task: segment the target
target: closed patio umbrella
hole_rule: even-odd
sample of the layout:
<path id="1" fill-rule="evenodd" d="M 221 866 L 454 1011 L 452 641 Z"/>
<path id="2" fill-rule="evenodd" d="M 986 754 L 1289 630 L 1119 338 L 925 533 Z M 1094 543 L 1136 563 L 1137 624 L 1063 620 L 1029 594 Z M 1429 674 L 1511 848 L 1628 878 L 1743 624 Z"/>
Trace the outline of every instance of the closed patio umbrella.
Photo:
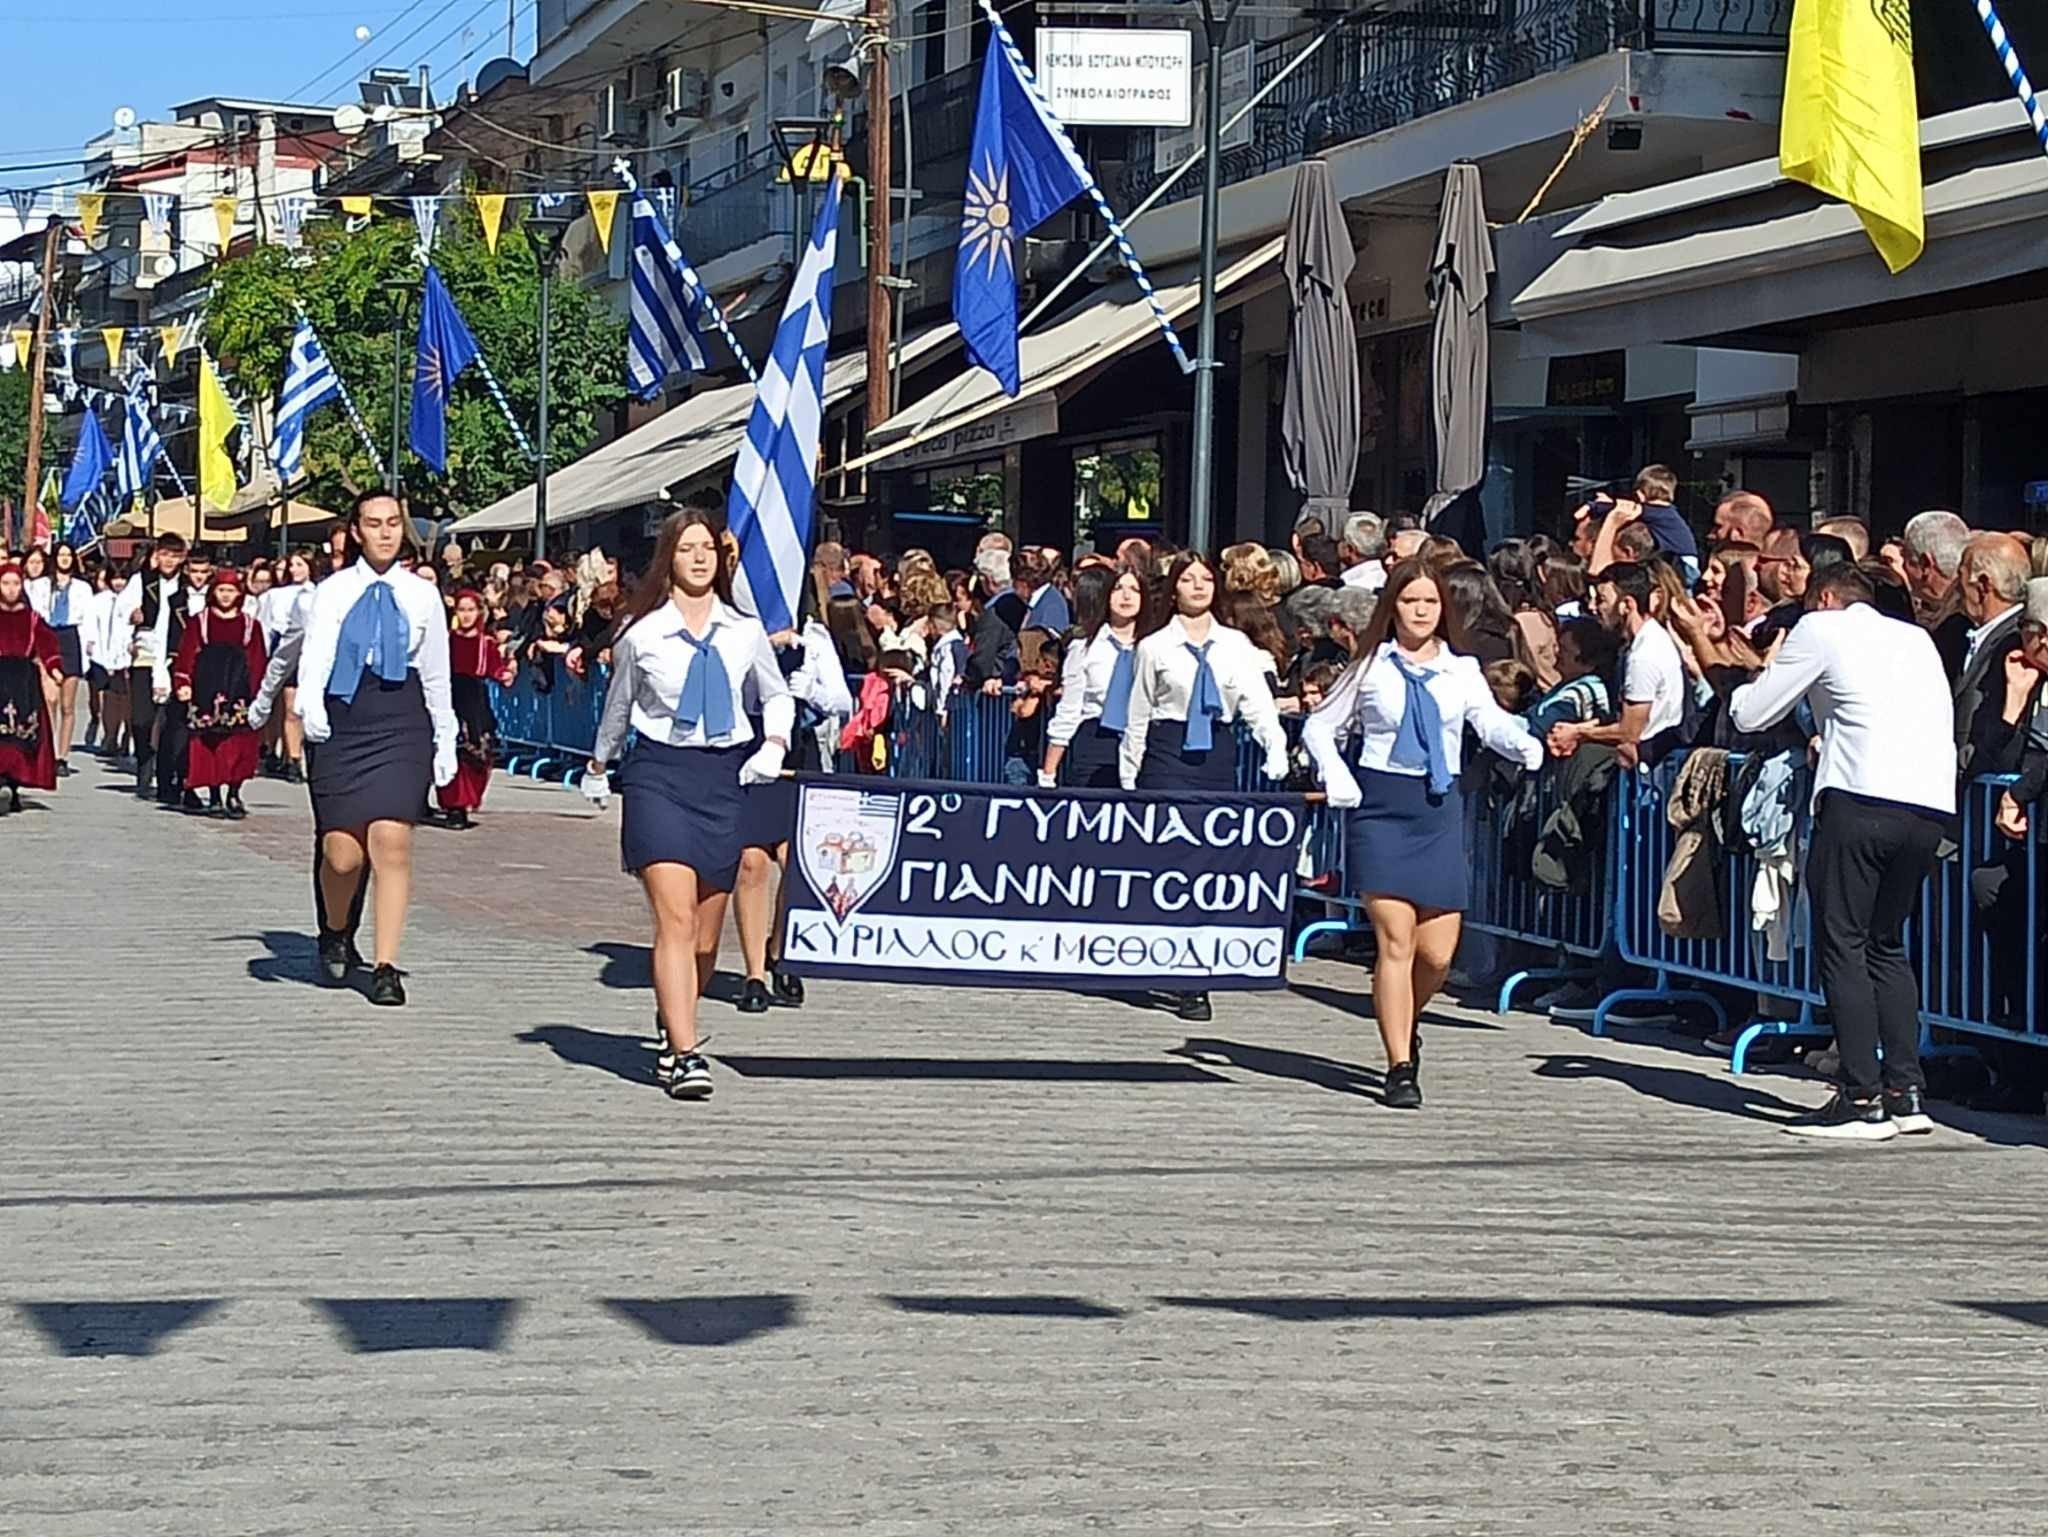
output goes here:
<path id="1" fill-rule="evenodd" d="M 1449 167 L 1428 281 L 1434 317 L 1431 397 L 1437 454 L 1436 493 L 1445 502 L 1477 487 L 1484 476 L 1489 380 L 1489 341 L 1486 314 L 1494 263 L 1478 167 L 1460 162 Z"/>
<path id="2" fill-rule="evenodd" d="M 1282 425 L 1283 460 L 1289 482 L 1304 498 L 1303 515 L 1317 515 L 1332 536 L 1338 533 L 1348 512 L 1360 441 L 1360 394 L 1358 349 L 1346 284 L 1356 259 L 1325 161 L 1311 157 L 1299 166 L 1283 247 L 1282 267 L 1291 307 Z"/>

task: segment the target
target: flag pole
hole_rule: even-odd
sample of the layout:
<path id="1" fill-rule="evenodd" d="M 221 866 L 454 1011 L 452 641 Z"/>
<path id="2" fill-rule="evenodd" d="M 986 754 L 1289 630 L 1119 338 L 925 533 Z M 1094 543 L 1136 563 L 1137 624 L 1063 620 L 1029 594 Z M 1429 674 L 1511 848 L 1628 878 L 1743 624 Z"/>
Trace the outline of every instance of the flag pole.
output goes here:
<path id="1" fill-rule="evenodd" d="M 1975 8 L 1994 50 L 2030 120 L 2042 145 L 2044 153 L 2048 153 L 2048 110 L 2043 107 L 1991 0 L 1975 0 Z"/>

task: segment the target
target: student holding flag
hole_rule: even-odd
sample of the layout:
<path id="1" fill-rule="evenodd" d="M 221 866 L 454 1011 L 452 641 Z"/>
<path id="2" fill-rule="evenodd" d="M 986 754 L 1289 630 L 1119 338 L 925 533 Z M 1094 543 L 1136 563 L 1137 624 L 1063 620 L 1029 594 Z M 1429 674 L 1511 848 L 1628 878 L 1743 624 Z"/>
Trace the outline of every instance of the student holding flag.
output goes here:
<path id="1" fill-rule="evenodd" d="M 702 1099 L 713 1091 L 710 1069 L 698 1050 L 697 1007 L 714 968 L 725 908 L 739 871 L 745 789 L 774 782 L 781 773 L 794 726 L 794 703 L 762 623 L 736 609 L 723 551 L 724 519 L 714 509 L 690 508 L 671 515 L 662 526 L 649 569 L 622 620 L 603 717 L 581 789 L 600 806 L 610 794 L 607 766 L 633 729 L 639 737 L 620 772 L 622 865 L 643 884 L 654 919 L 654 989 L 668 1047 L 658 1060 L 657 1078 L 675 1099 Z M 762 722 L 758 741 L 749 716 Z"/>
<path id="2" fill-rule="evenodd" d="M 1135 571 L 1119 567 L 1089 567 L 1075 576 L 1075 636 L 1088 638 L 1069 645 L 1064 662 L 1061 694 L 1047 730 L 1048 744 L 1037 782 L 1045 789 L 1057 785 L 1064 764 L 1068 786 L 1113 789 L 1119 785 L 1118 761 L 1135 678 L 1136 646 L 1155 626 L 1146 623 L 1148 604 L 1144 583 Z"/>

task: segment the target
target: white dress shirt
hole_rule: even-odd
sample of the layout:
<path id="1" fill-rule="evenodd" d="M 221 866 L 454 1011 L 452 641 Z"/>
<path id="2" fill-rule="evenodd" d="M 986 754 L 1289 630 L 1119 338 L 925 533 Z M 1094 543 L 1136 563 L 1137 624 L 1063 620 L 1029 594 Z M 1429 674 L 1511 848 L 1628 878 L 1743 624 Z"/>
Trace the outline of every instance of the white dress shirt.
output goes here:
<path id="1" fill-rule="evenodd" d="M 1650 713 L 1641 738 L 1646 741 L 1683 724 L 1688 682 L 1681 654 L 1669 632 L 1656 619 L 1646 619 L 1627 649 L 1624 663 L 1622 697 L 1624 703 L 1648 704 Z"/>
<path id="2" fill-rule="evenodd" d="M 407 666 L 418 673 L 433 729 L 437 764 L 435 783 L 446 783 L 440 767 L 452 765 L 459 732 L 451 697 L 448 622 L 437 587 L 394 563 L 381 575 L 361 559 L 315 587 L 299 662 L 299 681 L 295 704 L 309 742 L 327 742 L 332 731 L 327 708 L 327 688 L 343 623 L 359 599 L 376 582 L 389 586 L 404 615 L 408 631 Z"/>
<path id="3" fill-rule="evenodd" d="M 1350 667 L 1304 724 L 1302 740 L 1331 796 L 1345 804 L 1357 804 L 1359 790 L 1350 765 L 1374 772 L 1424 778 L 1426 765 L 1396 765 L 1391 757 L 1407 713 L 1407 681 L 1395 663 L 1397 645 L 1392 640 L 1382 644 L 1366 665 Z M 1468 726 L 1485 746 L 1533 771 L 1542 767 L 1545 749 L 1520 718 L 1499 708 L 1477 659 L 1442 647 L 1428 662 L 1401 656 L 1411 669 L 1426 676 L 1426 686 L 1441 715 L 1443 760 L 1453 780 L 1461 773 L 1464 736 Z M 1356 747 L 1350 762 L 1343 748 L 1347 741 Z"/>
<path id="4" fill-rule="evenodd" d="M 90 582 L 75 575 L 66 586 L 69 593 L 66 615 L 61 627 L 56 616 L 60 590 L 53 577 L 40 578 L 29 584 L 27 594 L 31 605 L 46 624 L 54 628 L 86 628 L 91 614 L 94 595 Z"/>
<path id="5" fill-rule="evenodd" d="M 2012 604 L 1981 624 L 1969 629 L 1966 634 L 1966 648 L 1963 663 L 1965 672 L 1973 664 L 1986 639 L 2009 617 L 2017 613 L 2022 605 Z"/>
<path id="6" fill-rule="evenodd" d="M 1843 610 L 1809 610 L 1789 632 L 1775 656 L 1755 681 L 1736 690 L 1730 701 L 1730 720 L 1739 732 L 1760 732 L 1790 715 L 1802 698 L 1810 704 L 1822 735 L 1814 798 L 1827 788 L 1952 815 L 1956 805 L 1956 760 L 1950 687 L 1932 638 L 1917 625 L 1888 618 L 1861 602 Z"/>
<path id="7" fill-rule="evenodd" d="M 94 654 L 100 665 L 112 672 L 124 671 L 132 665 L 134 649 L 133 602 L 131 595 L 135 590 L 136 578 L 131 577 L 120 591 L 109 590 L 100 594 L 101 604 L 98 610 L 98 631 L 94 639 Z"/>
<path id="8" fill-rule="evenodd" d="M 292 596 L 289 606 L 275 605 L 272 612 L 281 622 L 276 638 L 267 640 L 268 658 L 265 674 L 250 707 L 250 723 L 260 729 L 266 724 L 288 681 L 296 689 L 295 677 L 302 654 L 306 628 L 311 616 L 316 587 L 309 583 L 290 585 L 265 596 L 288 591 Z"/>
<path id="9" fill-rule="evenodd" d="M 1165 627 L 1138 643 L 1127 726 L 1121 744 L 1119 772 L 1124 789 L 1136 789 L 1152 719 L 1186 721 L 1198 661 L 1188 648 L 1194 642 L 1178 614 Z M 1214 724 L 1220 742 L 1225 739 L 1227 725 L 1243 719 L 1265 755 L 1269 778 L 1284 778 L 1289 745 L 1267 679 L 1273 659 L 1242 632 L 1212 620 L 1207 639 L 1209 664 L 1217 686 L 1223 711 Z"/>
<path id="10" fill-rule="evenodd" d="M 1360 589 L 1376 595 L 1384 589 L 1387 577 L 1384 562 L 1378 559 L 1367 559 L 1346 569 L 1340 574 L 1343 586 Z"/>
<path id="11" fill-rule="evenodd" d="M 678 748 L 726 748 L 753 741 L 749 714 L 761 715 L 764 735 L 790 743 L 796 703 L 760 622 L 713 598 L 707 640 L 722 661 L 731 693 L 731 729 L 716 736 L 708 735 L 702 722 L 685 726 L 675 715 L 698 648 L 683 637 L 687 629 L 674 602 L 667 602 L 629 627 L 613 647 L 613 671 L 592 758 L 605 763 L 617 756 L 629 726 L 646 739 Z"/>
<path id="12" fill-rule="evenodd" d="M 253 610 L 264 630 L 266 646 L 274 648 L 280 635 L 290 626 L 296 605 L 314 589 L 311 583 L 289 583 L 274 587 L 254 601 Z"/>
<path id="13" fill-rule="evenodd" d="M 1125 649 L 1105 623 L 1086 647 L 1069 646 L 1063 664 L 1061 694 L 1046 731 L 1049 742 L 1064 747 L 1070 745 L 1085 723 L 1100 719 L 1119 654 Z M 1133 698 L 1136 692 L 1134 672 Z"/>

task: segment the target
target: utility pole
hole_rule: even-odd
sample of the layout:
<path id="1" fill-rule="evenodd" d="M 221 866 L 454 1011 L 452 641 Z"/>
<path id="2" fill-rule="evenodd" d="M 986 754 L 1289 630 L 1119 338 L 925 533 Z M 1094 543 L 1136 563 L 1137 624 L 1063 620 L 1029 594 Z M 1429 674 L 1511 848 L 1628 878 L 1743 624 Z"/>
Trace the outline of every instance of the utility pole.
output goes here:
<path id="1" fill-rule="evenodd" d="M 891 290 L 892 143 L 891 138 L 892 99 L 889 42 L 891 31 L 890 0 L 867 0 L 862 65 L 868 88 L 868 295 L 866 357 L 866 425 L 871 435 L 891 414 L 891 371 L 892 311 L 896 297 Z"/>
<path id="2" fill-rule="evenodd" d="M 44 402 L 48 341 L 55 302 L 55 270 L 62 223 L 53 208 L 45 230 L 41 270 L 41 293 L 34 339 L 27 424 L 26 471 L 21 533 L 24 547 L 32 536 L 41 478 L 41 450 L 44 425 Z"/>
<path id="3" fill-rule="evenodd" d="M 407 279 L 386 280 L 380 286 L 393 296 L 394 310 L 392 325 L 393 350 L 392 418 L 388 475 L 389 489 L 393 498 L 403 500 L 401 462 L 404 440 L 404 350 L 407 301 L 412 285 Z"/>

